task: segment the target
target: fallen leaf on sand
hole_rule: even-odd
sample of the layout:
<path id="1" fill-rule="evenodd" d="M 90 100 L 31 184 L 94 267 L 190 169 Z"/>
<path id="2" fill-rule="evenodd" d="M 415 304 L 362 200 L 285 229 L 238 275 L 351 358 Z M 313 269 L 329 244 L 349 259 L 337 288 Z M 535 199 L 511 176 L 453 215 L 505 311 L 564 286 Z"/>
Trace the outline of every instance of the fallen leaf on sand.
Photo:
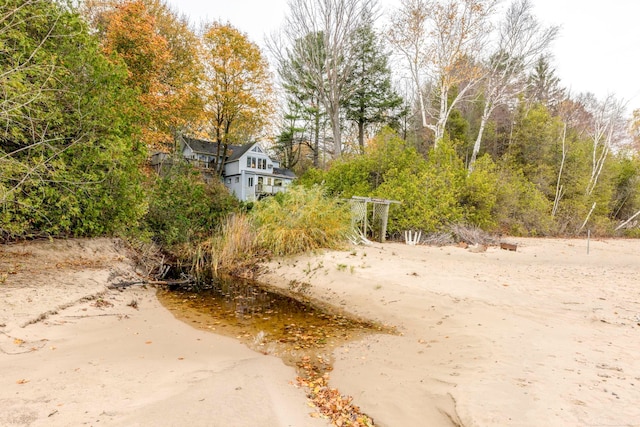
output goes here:
<path id="1" fill-rule="evenodd" d="M 25 379 L 19 379 L 21 380 L 17 380 L 16 383 L 19 384 L 25 384 L 29 382 L 29 380 Z"/>
<path id="2" fill-rule="evenodd" d="M 145 344 L 152 344 L 152 341 L 146 341 Z"/>

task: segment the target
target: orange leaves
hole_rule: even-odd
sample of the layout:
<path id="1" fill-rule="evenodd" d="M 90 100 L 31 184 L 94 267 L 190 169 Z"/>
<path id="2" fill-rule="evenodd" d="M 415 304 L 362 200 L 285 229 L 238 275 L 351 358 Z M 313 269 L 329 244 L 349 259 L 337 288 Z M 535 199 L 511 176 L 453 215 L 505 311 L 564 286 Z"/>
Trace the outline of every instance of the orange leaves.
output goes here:
<path id="1" fill-rule="evenodd" d="M 143 94 L 156 92 L 162 89 L 161 76 L 162 70 L 169 61 L 168 43 L 165 38 L 156 33 L 155 26 L 155 18 L 149 14 L 143 2 L 138 0 L 117 5 L 115 9 L 110 15 L 106 33 L 104 49 L 107 54 L 115 54 L 126 63 L 129 73 L 129 77 L 134 87 L 139 88 Z"/>
<path id="2" fill-rule="evenodd" d="M 103 48 L 106 53 L 126 65 L 128 73 L 128 85 L 138 91 L 138 100 L 146 112 L 144 120 L 141 124 L 143 138 L 147 145 L 166 152 L 172 140 L 172 130 L 182 126 L 193 117 L 198 115 L 198 97 L 197 90 L 200 73 L 200 64 L 197 58 L 199 40 L 190 29 L 187 22 L 181 19 L 164 4 L 156 0 L 131 0 L 111 6 L 110 10 L 102 14 L 101 18 L 104 22 Z"/>
<path id="3" fill-rule="evenodd" d="M 359 407 L 353 404 L 351 396 L 343 396 L 337 389 L 328 387 L 329 374 L 325 372 L 322 376 L 318 371 L 323 368 L 318 369 L 312 362 L 309 357 L 304 357 L 302 361 L 298 363 L 298 367 L 305 377 L 297 377 L 297 384 L 308 389 L 308 396 L 319 411 L 310 415 L 315 418 L 321 417 L 328 418 L 333 426 L 367 427 L 374 426 L 373 420 L 369 417 L 361 412 Z M 318 362 L 326 367 L 325 361 L 319 358 Z"/>

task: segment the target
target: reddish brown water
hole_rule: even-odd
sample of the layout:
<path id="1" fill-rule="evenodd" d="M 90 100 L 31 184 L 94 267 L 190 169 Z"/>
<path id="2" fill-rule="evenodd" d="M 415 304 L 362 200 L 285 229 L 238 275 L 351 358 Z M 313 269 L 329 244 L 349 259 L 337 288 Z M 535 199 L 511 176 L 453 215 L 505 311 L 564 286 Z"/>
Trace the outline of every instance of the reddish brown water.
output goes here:
<path id="1" fill-rule="evenodd" d="M 264 287 L 256 283 L 237 279 L 217 279 L 211 286 L 197 292 L 186 290 L 161 290 L 158 295 L 161 302 L 178 318 L 198 328 L 237 338 L 255 350 L 281 357 L 286 363 L 295 364 L 305 356 L 330 360 L 333 348 L 347 341 L 369 333 L 384 332 L 382 328 L 367 322 L 358 321 L 344 315 L 322 310 L 309 301 L 301 298 L 295 299 Z"/>

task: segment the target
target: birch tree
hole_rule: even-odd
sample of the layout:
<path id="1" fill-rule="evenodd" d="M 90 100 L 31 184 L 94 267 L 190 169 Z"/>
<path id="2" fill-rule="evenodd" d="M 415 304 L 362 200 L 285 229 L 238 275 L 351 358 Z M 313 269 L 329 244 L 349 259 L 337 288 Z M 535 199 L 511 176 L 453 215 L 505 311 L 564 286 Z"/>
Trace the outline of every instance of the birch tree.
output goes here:
<path id="1" fill-rule="evenodd" d="M 468 168 L 471 172 L 480 149 L 485 128 L 490 117 L 497 106 L 505 105 L 520 93 L 524 92 L 526 81 L 525 73 L 536 61 L 539 57 L 544 56 L 551 42 L 557 37 L 558 27 L 553 26 L 545 28 L 540 24 L 533 14 L 533 6 L 530 0 L 515 0 L 509 7 L 504 18 L 498 25 L 498 37 L 494 51 L 487 60 L 485 65 L 487 73 L 483 81 L 483 95 L 484 104 L 481 117 L 479 131 L 474 144 Z"/>
<path id="2" fill-rule="evenodd" d="M 423 91 L 421 76 L 426 75 L 431 81 L 431 92 L 427 101 L 420 99 L 423 121 L 423 125 L 434 133 L 435 146 L 444 136 L 446 123 L 456 105 L 468 97 L 471 91 L 483 77 L 483 69 L 475 59 L 485 48 L 491 28 L 490 18 L 496 4 L 496 0 L 451 0 L 443 1 L 403 0 L 400 7 L 394 15 L 390 32 L 390 40 L 405 56 L 412 74 L 417 91 Z M 429 101 L 436 99 L 434 106 Z"/>
<path id="3" fill-rule="evenodd" d="M 289 11 L 282 32 L 282 40 L 290 46 L 307 37 L 309 41 L 317 41 L 313 43 L 308 43 L 306 51 L 300 52 L 300 60 L 305 63 L 309 72 L 310 82 L 317 87 L 321 101 L 329 117 L 333 138 L 333 156 L 340 157 L 342 150 L 341 107 L 345 99 L 350 96 L 352 90 L 348 84 L 355 62 L 354 58 L 357 52 L 353 47 L 355 32 L 373 18 L 372 11 L 375 10 L 376 0 L 289 0 Z"/>
<path id="4" fill-rule="evenodd" d="M 621 101 L 616 99 L 613 95 L 608 95 L 604 101 L 598 101 L 596 97 L 592 94 L 586 94 L 581 97 L 581 101 L 590 116 L 590 122 L 588 125 L 587 132 L 592 144 L 591 151 L 591 172 L 585 192 L 588 197 L 592 194 L 597 184 L 607 158 L 614 146 L 624 138 L 624 131 L 625 121 L 623 116 L 625 104 Z"/>
<path id="5" fill-rule="evenodd" d="M 430 3 L 426 0 L 401 0 L 401 6 L 391 15 L 391 23 L 387 35 L 390 42 L 407 62 L 410 75 L 415 87 L 415 91 L 420 112 L 420 117 L 424 128 L 428 127 L 427 104 L 423 88 L 423 84 L 426 79 L 425 70 L 427 63 L 427 49 L 428 45 L 427 24 Z"/>

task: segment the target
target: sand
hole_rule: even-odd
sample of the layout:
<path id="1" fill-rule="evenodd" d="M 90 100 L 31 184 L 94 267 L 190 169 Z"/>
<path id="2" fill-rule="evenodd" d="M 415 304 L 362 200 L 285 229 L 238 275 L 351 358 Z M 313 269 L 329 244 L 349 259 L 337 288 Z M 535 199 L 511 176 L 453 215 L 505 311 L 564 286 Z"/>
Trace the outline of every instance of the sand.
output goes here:
<path id="1" fill-rule="evenodd" d="M 375 334 L 336 349 L 330 384 L 349 396 L 381 426 L 640 426 L 640 240 L 591 240 L 588 254 L 586 240 L 507 238 L 518 247 L 514 252 L 492 247 L 481 253 L 457 247 L 430 247 L 388 243 L 270 261 L 259 278 L 282 289 L 300 288 L 310 297 L 353 314 L 398 328 L 398 334 Z M 0 425 L 103 425 L 304 426 L 327 425 L 327 421 L 311 418 L 304 391 L 292 385 L 296 372 L 274 357 L 257 353 L 231 339 L 195 329 L 177 320 L 157 302 L 153 289 L 108 290 L 106 285 L 136 278 L 127 250 L 116 240 L 52 242 L 2 248 L 0 255 Z"/>
<path id="2" fill-rule="evenodd" d="M 325 426 L 327 422 L 309 417 L 310 411 L 304 391 L 293 386 L 296 371 L 277 358 L 252 351 L 233 339 L 198 330 L 174 318 L 155 298 L 155 289 L 134 286 L 123 291 L 107 289 L 110 284 L 136 280 L 137 275 L 127 256 L 127 250 L 117 241 L 102 239 L 94 241 L 41 242 L 36 245 L 4 247 L 0 260 L 7 276 L 0 286 L 0 425 L 5 426 L 221 426 Z"/>

